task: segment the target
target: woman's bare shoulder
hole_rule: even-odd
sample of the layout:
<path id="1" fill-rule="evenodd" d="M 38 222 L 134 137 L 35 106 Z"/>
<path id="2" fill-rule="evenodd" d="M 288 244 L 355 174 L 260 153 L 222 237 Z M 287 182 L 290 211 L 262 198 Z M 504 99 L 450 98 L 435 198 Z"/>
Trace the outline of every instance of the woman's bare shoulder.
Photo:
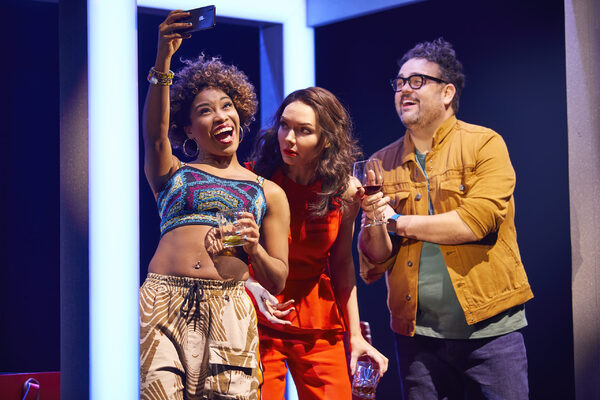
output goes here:
<path id="1" fill-rule="evenodd" d="M 268 202 L 269 198 L 278 199 L 285 199 L 287 202 L 287 197 L 283 189 L 277 184 L 270 180 L 266 179 L 264 180 L 263 189 Z"/>

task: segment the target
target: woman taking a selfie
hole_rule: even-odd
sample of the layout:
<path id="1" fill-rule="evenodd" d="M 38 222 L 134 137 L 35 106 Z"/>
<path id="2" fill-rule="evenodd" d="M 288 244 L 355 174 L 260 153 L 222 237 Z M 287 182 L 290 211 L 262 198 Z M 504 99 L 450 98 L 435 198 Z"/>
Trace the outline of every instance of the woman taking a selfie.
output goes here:
<path id="1" fill-rule="evenodd" d="M 262 313 L 259 318 L 260 349 L 265 379 L 263 394 L 265 399 L 282 399 L 285 391 L 285 378 L 288 367 L 293 377 L 300 399 L 351 399 L 349 368 L 343 339 L 345 331 L 349 332 L 350 368 L 352 374 L 359 356 L 367 355 L 377 363 L 382 374 L 387 370 L 387 359 L 365 341 L 361 335 L 352 252 L 354 224 L 360 205 L 356 197 L 357 187 L 351 176 L 351 167 L 359 152 L 351 133 L 351 121 L 345 109 L 330 91 L 316 87 L 296 91 L 287 96 L 275 114 L 272 126 L 262 132 L 256 143 L 252 164 L 255 172 L 272 180 L 281 186 L 286 193 L 290 204 L 291 216 L 289 243 L 289 272 L 284 291 L 275 298 L 250 280 L 247 284 Z"/>
<path id="2" fill-rule="evenodd" d="M 183 11 L 172 11 L 160 26 L 156 62 L 149 75 L 150 84 L 144 111 L 145 174 L 156 199 L 161 220 L 161 239 L 148 268 L 149 273 L 140 290 L 141 399 L 178 399 L 220 398 L 257 399 L 262 379 L 258 354 L 258 340 L 256 315 L 243 283 L 249 277 L 248 262 L 252 263 L 255 278 L 273 294 L 281 291 L 288 273 L 287 258 L 288 249 L 289 209 L 284 192 L 277 186 L 243 167 L 238 161 L 236 152 L 243 135 L 253 118 L 257 105 L 254 88 L 237 68 L 203 56 L 190 62 L 173 78 L 170 67 L 172 57 L 188 34 L 177 32 L 189 26 L 183 20 L 190 14 Z M 246 240 L 242 247 L 223 249 L 217 227 L 216 212 L 244 208 L 237 225 L 237 234 Z M 179 148 L 191 161 L 185 164 L 172 154 L 172 148 Z"/>

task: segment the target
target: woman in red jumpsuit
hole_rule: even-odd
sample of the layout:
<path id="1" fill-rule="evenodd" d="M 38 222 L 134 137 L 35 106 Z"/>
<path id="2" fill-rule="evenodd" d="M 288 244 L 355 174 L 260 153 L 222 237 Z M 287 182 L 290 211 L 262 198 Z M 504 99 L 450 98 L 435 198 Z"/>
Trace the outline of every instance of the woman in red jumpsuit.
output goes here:
<path id="1" fill-rule="evenodd" d="M 351 175 L 352 165 L 359 153 L 348 113 L 332 93 L 322 88 L 313 87 L 296 91 L 287 96 L 275 114 L 272 126 L 259 134 L 252 159 L 255 172 L 279 184 L 284 190 L 289 200 L 291 215 L 289 242 L 289 272 L 284 291 L 275 298 L 255 282 L 247 283 L 247 287 L 253 294 L 260 310 L 259 317 L 260 354 L 264 369 L 263 398 L 271 400 L 283 399 L 285 390 L 285 378 L 288 367 L 295 382 L 300 400 L 317 399 L 351 399 L 350 378 L 359 356 L 368 355 L 379 365 L 381 373 L 386 372 L 388 360 L 362 338 L 360 327 L 352 249 L 354 223 L 360 206 L 357 197 L 357 183 Z M 343 337 L 347 330 L 351 355 L 347 358 Z"/>

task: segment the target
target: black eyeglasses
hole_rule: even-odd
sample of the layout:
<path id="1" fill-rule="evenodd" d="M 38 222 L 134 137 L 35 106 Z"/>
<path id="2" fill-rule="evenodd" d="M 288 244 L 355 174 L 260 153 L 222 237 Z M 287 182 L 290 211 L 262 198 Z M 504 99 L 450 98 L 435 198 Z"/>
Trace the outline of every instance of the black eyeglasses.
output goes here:
<path id="1" fill-rule="evenodd" d="M 422 74 L 415 74 L 406 78 L 398 77 L 390 79 L 390 83 L 394 91 L 397 92 L 401 90 L 407 82 L 411 88 L 416 90 L 420 88 L 424 85 L 426 80 L 430 80 L 435 82 L 442 83 L 446 84 L 447 82 L 441 79 L 426 75 Z"/>

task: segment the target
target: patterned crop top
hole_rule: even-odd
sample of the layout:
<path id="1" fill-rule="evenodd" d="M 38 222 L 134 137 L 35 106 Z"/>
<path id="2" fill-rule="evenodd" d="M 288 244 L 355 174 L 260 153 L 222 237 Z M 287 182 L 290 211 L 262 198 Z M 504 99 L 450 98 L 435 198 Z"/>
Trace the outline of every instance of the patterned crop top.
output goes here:
<path id="1" fill-rule="evenodd" d="M 161 221 L 160 225 L 161 237 L 167 232 L 177 227 L 187 225 L 201 225 L 218 226 L 215 212 L 242 208 L 252 213 L 259 227 L 266 212 L 266 200 L 263 189 L 264 178 L 259 176 L 256 182 L 250 181 L 221 178 L 191 166 L 181 163 L 179 168 L 170 178 L 157 197 L 157 205 Z"/>

